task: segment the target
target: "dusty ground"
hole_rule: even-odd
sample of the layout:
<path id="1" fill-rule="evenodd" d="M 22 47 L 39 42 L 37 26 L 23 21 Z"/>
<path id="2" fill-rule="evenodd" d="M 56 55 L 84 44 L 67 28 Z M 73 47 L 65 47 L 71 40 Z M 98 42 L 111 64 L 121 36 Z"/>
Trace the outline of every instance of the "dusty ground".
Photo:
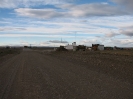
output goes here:
<path id="1" fill-rule="evenodd" d="M 59 59 L 68 61 L 75 64 L 80 64 L 89 69 L 95 71 L 100 72 L 113 77 L 117 79 L 123 80 L 129 82 L 133 84 L 133 51 L 101 51 L 97 52 L 93 51 L 95 52 L 87 51 L 80 51 L 82 52 L 78 51 L 80 52 L 53 52 L 51 55 L 54 57 L 58 57 Z"/>
<path id="2" fill-rule="evenodd" d="M 81 53 L 55 52 L 41 52 L 29 50 L 24 50 L 22 53 L 9 58 L 4 60 L 0 65 L 0 99 L 133 99 L 133 72 L 132 74 L 133 68 L 133 60 L 132 56 L 121 55 L 115 55 L 96 53 L 95 52 L 87 53 L 85 52 Z"/>

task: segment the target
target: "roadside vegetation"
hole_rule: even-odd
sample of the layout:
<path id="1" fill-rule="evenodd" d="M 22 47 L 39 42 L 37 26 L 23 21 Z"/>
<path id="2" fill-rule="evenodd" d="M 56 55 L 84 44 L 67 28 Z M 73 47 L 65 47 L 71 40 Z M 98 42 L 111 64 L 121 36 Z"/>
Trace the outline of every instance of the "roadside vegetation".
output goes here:
<path id="1" fill-rule="evenodd" d="M 21 52 L 21 48 L 10 48 L 6 47 L 8 48 L 0 48 L 0 57 L 3 56 L 10 54 L 19 54 Z"/>

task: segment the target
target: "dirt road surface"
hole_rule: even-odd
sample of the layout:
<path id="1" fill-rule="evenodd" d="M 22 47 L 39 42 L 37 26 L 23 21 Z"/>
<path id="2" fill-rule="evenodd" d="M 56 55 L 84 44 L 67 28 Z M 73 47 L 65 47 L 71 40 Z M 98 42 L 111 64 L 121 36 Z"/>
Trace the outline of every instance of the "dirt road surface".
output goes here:
<path id="1" fill-rule="evenodd" d="M 29 50 L 25 50 L 20 54 L 16 55 L 13 57 L 4 61 L 4 62 L 0 63 L 0 99 L 133 99 L 133 84 L 129 82 L 119 80 L 112 77 L 96 71 L 91 70 L 80 64 L 79 64 L 58 58 L 45 54 L 44 54 Z"/>

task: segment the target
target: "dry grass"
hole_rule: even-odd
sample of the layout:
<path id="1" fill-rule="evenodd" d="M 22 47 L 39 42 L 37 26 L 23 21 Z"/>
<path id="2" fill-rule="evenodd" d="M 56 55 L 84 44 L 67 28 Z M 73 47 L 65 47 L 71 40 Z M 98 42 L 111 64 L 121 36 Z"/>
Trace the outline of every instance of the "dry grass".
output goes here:
<path id="1" fill-rule="evenodd" d="M 12 48 L 6 49 L 8 48 L 1 48 L 0 51 L 0 56 L 4 56 L 10 54 L 16 54 L 20 53 L 21 49 L 19 48 Z"/>

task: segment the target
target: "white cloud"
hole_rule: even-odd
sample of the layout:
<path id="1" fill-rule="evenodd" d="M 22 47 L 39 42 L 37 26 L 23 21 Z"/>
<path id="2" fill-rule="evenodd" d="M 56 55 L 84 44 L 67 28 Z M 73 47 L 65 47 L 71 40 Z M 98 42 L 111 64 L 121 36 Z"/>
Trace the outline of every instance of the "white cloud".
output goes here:
<path id="1" fill-rule="evenodd" d="M 69 2 L 73 2 L 75 0 L 0 0 L 0 8 L 11 8 L 24 7 L 38 6 L 41 5 L 54 4 L 61 4 Z"/>
<path id="2" fill-rule="evenodd" d="M 15 9 L 15 11 L 18 15 L 23 16 L 35 18 L 46 19 L 59 17 L 63 17 L 64 16 L 62 12 L 59 12 L 54 9 L 38 9 L 24 8 L 18 8 L 20 9 Z"/>
<path id="3" fill-rule="evenodd" d="M 90 46 L 93 44 L 102 44 L 102 41 L 101 40 L 96 38 L 97 37 L 92 37 L 94 38 L 84 39 L 79 42 L 79 45 L 83 45 Z"/>
<path id="4" fill-rule="evenodd" d="M 106 5 L 110 3 L 106 2 L 103 2 L 100 4 L 105 4 Z"/>
<path id="5" fill-rule="evenodd" d="M 77 17 L 81 17 L 96 16 L 116 16 L 128 14 L 126 11 L 122 10 L 115 6 L 112 6 L 108 4 L 94 3 L 90 4 L 88 4 L 76 5 L 70 8 L 71 9 L 67 8 L 68 9 L 71 11 L 68 13 L 73 14 L 71 15 Z M 66 7 L 61 7 L 64 8 Z"/>
<path id="6" fill-rule="evenodd" d="M 18 16 L 13 19 L 2 18 L 1 17 L 0 22 L 2 25 L 0 25 L 0 37 L 33 37 L 45 37 L 50 39 L 52 38 L 51 42 L 41 42 L 37 44 L 40 45 L 48 45 L 52 46 L 54 42 L 56 46 L 61 44 L 57 42 L 59 41 L 53 40 L 53 39 L 66 38 L 65 40 L 70 42 L 73 41 L 69 39 L 74 39 L 74 33 L 77 33 L 77 41 L 81 44 L 91 45 L 93 43 L 99 43 L 107 45 L 116 46 L 114 45 L 127 46 L 132 46 L 133 44 L 132 38 L 133 36 L 133 19 L 132 14 L 133 14 L 132 10 L 133 0 L 110 0 L 116 3 L 114 4 L 119 4 L 117 5 L 110 5 L 109 3 L 103 2 L 99 3 L 81 4 L 77 5 L 68 3 L 69 2 L 74 2 L 70 0 L 0 0 L 0 8 L 15 8 L 15 10 L 14 10 Z M 45 4 L 50 4 L 56 7 L 52 8 L 50 8 L 34 9 L 28 7 L 43 5 L 47 5 Z M 124 36 L 124 38 L 120 39 L 121 36 Z M 26 42 L 20 42 L 24 44 Z M 26 7 L 28 8 L 23 8 Z"/>
<path id="7" fill-rule="evenodd" d="M 133 40 L 131 39 L 112 39 L 109 43 L 112 45 L 122 47 L 132 47 L 133 45 Z"/>
<path id="8" fill-rule="evenodd" d="M 60 23 L 58 20 L 58 22 L 54 21 L 56 22 L 50 21 L 47 22 L 43 21 L 37 21 L 27 22 L 26 27 L 21 26 L 21 27 L 12 26 L 12 25 L 9 27 L 10 26 L 6 27 L 0 27 L 0 31 L 3 32 L 13 32 L 11 33 L 15 32 L 32 33 L 42 33 L 47 34 L 45 33 L 50 34 L 68 34 L 77 32 L 80 33 L 86 34 L 87 33 L 100 34 L 102 34 L 98 32 L 101 31 L 101 28 L 89 25 L 86 23 L 84 23 L 74 22 L 74 20 L 71 22 L 62 22 L 60 19 Z M 32 25 L 35 24 L 35 26 Z"/>
<path id="9" fill-rule="evenodd" d="M 10 24 L 10 22 L 8 22 L 0 21 L 0 24 Z"/>
<path id="10" fill-rule="evenodd" d="M 36 20 L 28 20 L 30 21 L 23 19 L 23 21 L 22 21 L 18 19 L 14 21 L 8 21 L 11 22 L 10 27 L 7 23 L 7 26 L 0 26 L 0 29 L 1 33 L 5 32 L 9 33 L 14 33 L 18 32 L 19 33 L 23 33 L 23 36 L 27 34 L 25 33 L 30 33 L 34 35 L 34 36 L 36 35 L 32 33 L 35 33 L 40 36 L 40 33 L 45 34 L 52 35 L 59 34 L 57 35 L 64 34 L 68 35 L 70 34 L 79 33 L 84 35 L 85 34 L 90 34 L 94 35 L 95 34 L 104 35 L 104 34 L 108 37 L 112 37 L 118 34 L 122 34 L 120 30 L 119 32 L 119 29 L 129 30 L 129 26 L 131 31 L 133 25 L 132 20 L 133 22 L 133 17 L 130 17 L 124 16 L 122 17 L 97 17 L 87 18 L 79 19 L 81 18 L 75 19 L 73 18 L 65 20 L 64 19 L 48 20 L 49 21 L 41 20 L 42 21 Z M 80 22 L 84 20 L 86 21 L 84 22 Z M 19 24 L 15 24 L 18 22 L 19 22 Z M 111 32 L 112 30 L 113 32 L 113 33 Z M 4 21 L 6 21 L 5 19 Z"/>
<path id="11" fill-rule="evenodd" d="M 0 37 L 40 37 L 53 38 L 66 38 L 71 39 L 69 38 L 74 38 L 74 36 L 68 35 L 54 34 L 47 34 L 43 33 L 45 34 L 41 33 L 40 34 L 38 33 L 0 33 Z"/>
<path id="12" fill-rule="evenodd" d="M 29 46 L 29 42 L 23 41 L 19 43 L 22 45 L 24 45 Z"/>
<path id="13" fill-rule="evenodd" d="M 66 46 L 66 44 L 64 43 L 53 43 L 45 42 L 41 42 L 35 45 L 38 46 L 45 46 L 54 47 L 58 47 L 62 45 L 62 46 Z"/>
<path id="14" fill-rule="evenodd" d="M 123 32 L 119 31 L 119 29 L 130 30 L 133 28 L 131 27 L 133 24 L 131 21 L 132 21 L 132 17 L 127 18 L 125 17 L 107 17 L 101 18 L 102 17 L 98 18 L 78 19 L 73 19 L 69 20 L 69 19 L 64 21 L 64 19 L 48 21 L 31 21 L 23 20 L 24 23 L 27 23 L 23 25 L 17 18 L 17 22 L 19 21 L 21 23 L 14 25 L 16 22 L 12 21 L 12 22 L 11 26 L 5 27 L 7 26 L 3 27 L 1 26 L 0 28 L 1 36 L 10 36 L 12 37 L 16 35 L 17 36 L 21 37 L 28 36 L 35 36 L 39 37 L 43 36 L 43 37 L 47 35 L 47 37 L 51 37 L 51 35 L 62 35 L 62 34 L 67 37 L 67 35 L 71 35 L 76 33 L 79 34 L 77 33 L 84 35 L 81 37 L 85 37 L 84 34 L 98 35 L 102 35 L 108 37 L 113 37 L 118 35 L 116 34 L 122 34 L 126 35 Z M 82 20 L 86 20 L 85 22 L 81 22 Z M 4 33 L 8 33 L 8 35 L 7 34 L 3 35 Z M 14 33 L 18 33 L 19 34 L 14 34 Z M 112 30 L 113 32 L 113 33 L 111 32 Z M 113 29 L 110 29 L 111 28 Z"/>
<path id="15" fill-rule="evenodd" d="M 53 9 L 55 8 L 48 9 L 50 8 L 40 9 L 25 8 L 21 8 L 15 9 L 15 11 L 18 15 L 27 17 L 36 18 L 46 19 L 53 18 L 70 18 L 75 17 L 79 18 L 80 16 L 80 18 L 93 16 L 117 16 L 126 15 L 130 14 L 126 11 L 119 9 L 118 7 L 112 6 L 108 4 L 92 3 L 94 4 L 85 4 L 77 5 L 67 4 L 61 5 L 57 5 L 55 6 L 61 9 Z"/>
<path id="16" fill-rule="evenodd" d="M 5 28 L 1 27 L 0 28 L 0 32 L 3 31 L 21 31 L 26 30 L 26 28 L 18 27 L 3 27 Z"/>
<path id="17" fill-rule="evenodd" d="M 132 47 L 133 45 L 133 39 L 131 38 L 124 38 L 126 37 L 122 38 L 113 38 L 99 37 L 93 37 L 89 38 L 83 39 L 78 43 L 82 45 L 82 44 L 87 46 L 91 46 L 93 44 L 103 44 L 105 46 L 111 46 L 109 47 L 113 46 L 112 47 L 116 46 L 123 47 Z"/>

